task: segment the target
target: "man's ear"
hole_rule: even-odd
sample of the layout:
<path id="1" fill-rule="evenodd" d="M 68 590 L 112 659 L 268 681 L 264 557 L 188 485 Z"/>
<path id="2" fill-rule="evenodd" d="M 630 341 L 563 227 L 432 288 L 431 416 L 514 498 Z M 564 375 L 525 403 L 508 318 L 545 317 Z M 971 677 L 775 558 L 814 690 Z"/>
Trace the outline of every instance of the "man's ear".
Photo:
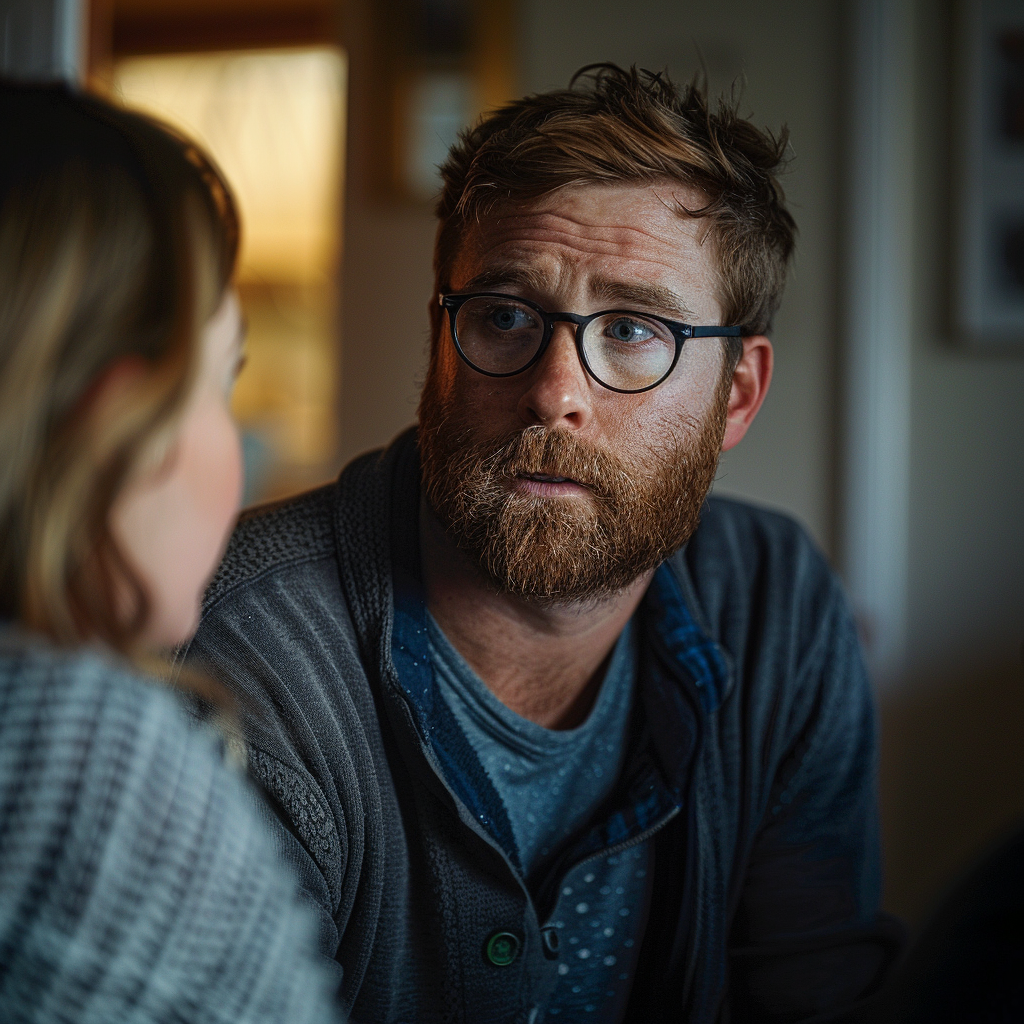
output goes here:
<path id="1" fill-rule="evenodd" d="M 773 350 L 770 340 L 761 334 L 743 338 L 743 353 L 733 372 L 727 415 L 727 423 L 722 446 L 723 452 L 731 449 L 741 441 L 760 408 L 768 390 L 773 370 Z"/>

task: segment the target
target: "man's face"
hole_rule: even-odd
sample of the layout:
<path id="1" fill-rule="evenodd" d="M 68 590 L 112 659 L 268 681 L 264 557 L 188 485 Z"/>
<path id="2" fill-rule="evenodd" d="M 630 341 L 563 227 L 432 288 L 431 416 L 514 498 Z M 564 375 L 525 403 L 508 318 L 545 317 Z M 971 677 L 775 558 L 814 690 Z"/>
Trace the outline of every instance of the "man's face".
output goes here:
<path id="1" fill-rule="evenodd" d="M 434 350 L 420 408 L 420 441 L 427 500 L 456 543 L 470 554 L 498 589 L 543 602 L 581 600 L 619 591 L 656 566 L 690 536 L 714 475 L 724 430 L 730 380 L 723 378 L 723 351 L 720 339 L 688 340 L 670 377 L 648 393 L 618 394 L 589 378 L 578 357 L 571 323 L 558 323 L 544 356 L 525 373 L 496 379 L 476 372 L 458 357 L 445 319 Z M 452 291 L 497 291 L 527 298 L 548 310 L 586 314 L 608 308 L 636 310 L 694 324 L 720 324 L 716 274 L 709 243 L 702 246 L 701 222 L 675 213 L 680 203 L 692 208 L 703 204 L 702 197 L 674 184 L 655 186 L 581 186 L 562 189 L 534 203 L 496 213 L 475 225 L 464 240 L 451 275 Z"/>

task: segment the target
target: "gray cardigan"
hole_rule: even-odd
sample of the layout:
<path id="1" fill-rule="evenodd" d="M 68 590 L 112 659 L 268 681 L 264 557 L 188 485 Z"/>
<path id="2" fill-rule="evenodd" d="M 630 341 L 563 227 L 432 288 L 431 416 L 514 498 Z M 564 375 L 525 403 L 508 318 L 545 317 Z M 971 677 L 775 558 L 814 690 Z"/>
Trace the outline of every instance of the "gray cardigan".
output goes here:
<path id="1" fill-rule="evenodd" d="M 278 863 L 271 841 L 253 811 L 246 781 L 224 761 L 214 734 L 193 728 L 171 693 L 95 653 L 63 653 L 8 629 L 0 630 L 0 1021 L 39 1024 L 267 1024 L 340 1021 L 334 995 L 337 980 L 315 954 L 315 930 L 308 908 L 297 903 L 294 878 Z"/>
<path id="2" fill-rule="evenodd" d="M 205 616 L 186 656 L 230 686 L 245 705 L 250 769 L 267 793 L 281 847 L 299 869 L 304 887 L 320 911 L 321 949 L 344 968 L 343 1001 L 360 1022 L 535 1022 L 558 966 L 541 933 L 564 859 L 540 879 L 522 880 L 501 838 L 500 816 L 465 783 L 474 771 L 445 722 L 419 644 L 417 612 L 419 466 L 414 434 L 408 433 L 388 449 L 353 462 L 335 484 L 251 514 L 242 520 L 207 596 Z M 641 651 L 636 735 L 616 805 L 586 840 L 594 850 L 655 833 L 654 907 L 646 931 L 628 1019 L 639 1022 L 816 1021 L 866 995 L 879 983 L 899 944 L 898 931 L 880 915 L 873 709 L 852 622 L 836 578 L 800 529 L 788 519 L 732 502 L 712 500 L 686 550 L 661 569 L 640 609 Z M 498 968 L 484 953 L 495 930 L 514 932 L 522 946 L 514 963 Z"/>

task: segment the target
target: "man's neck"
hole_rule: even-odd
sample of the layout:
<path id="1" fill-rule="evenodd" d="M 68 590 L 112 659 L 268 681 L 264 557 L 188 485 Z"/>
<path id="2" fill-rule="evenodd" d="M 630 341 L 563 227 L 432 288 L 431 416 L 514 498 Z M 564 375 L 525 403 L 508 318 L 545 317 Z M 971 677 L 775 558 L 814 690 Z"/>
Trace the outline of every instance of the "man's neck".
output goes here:
<path id="1" fill-rule="evenodd" d="M 499 700 L 516 713 L 546 728 L 569 729 L 584 721 L 595 700 L 612 649 L 645 592 L 653 573 L 644 574 L 629 588 L 598 601 L 558 604 L 538 604 L 495 591 L 464 552 L 455 545 L 424 500 L 420 505 L 420 543 L 422 570 L 429 610 L 449 640 Z"/>

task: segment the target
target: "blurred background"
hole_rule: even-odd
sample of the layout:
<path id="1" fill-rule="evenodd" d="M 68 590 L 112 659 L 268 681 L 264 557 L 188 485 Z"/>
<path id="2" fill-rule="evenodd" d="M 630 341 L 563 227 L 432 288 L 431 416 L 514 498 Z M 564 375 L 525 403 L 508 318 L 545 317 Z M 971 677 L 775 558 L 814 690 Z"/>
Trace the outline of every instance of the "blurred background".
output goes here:
<path id="1" fill-rule="evenodd" d="M 881 779 L 888 907 L 918 926 L 969 864 L 1024 817 L 1024 8 L 1020 0 L 718 0 L 240 0 L 2 0 L 5 72 L 30 77 L 65 76 L 180 125 L 210 148 L 240 195 L 246 233 L 238 279 L 250 328 L 248 363 L 235 400 L 245 430 L 249 502 L 277 497 L 329 478 L 355 454 L 383 444 L 413 420 L 426 357 L 437 164 L 460 127 L 510 96 L 565 85 L 578 66 L 602 59 L 669 71 L 682 81 L 704 66 L 714 91 L 740 90 L 742 110 L 760 125 L 791 129 L 792 165 L 783 183 L 801 231 L 796 261 L 774 332 L 777 366 L 771 393 L 748 438 L 722 462 L 715 490 L 786 510 L 803 522 L 848 582 L 878 691 L 882 736 Z"/>

